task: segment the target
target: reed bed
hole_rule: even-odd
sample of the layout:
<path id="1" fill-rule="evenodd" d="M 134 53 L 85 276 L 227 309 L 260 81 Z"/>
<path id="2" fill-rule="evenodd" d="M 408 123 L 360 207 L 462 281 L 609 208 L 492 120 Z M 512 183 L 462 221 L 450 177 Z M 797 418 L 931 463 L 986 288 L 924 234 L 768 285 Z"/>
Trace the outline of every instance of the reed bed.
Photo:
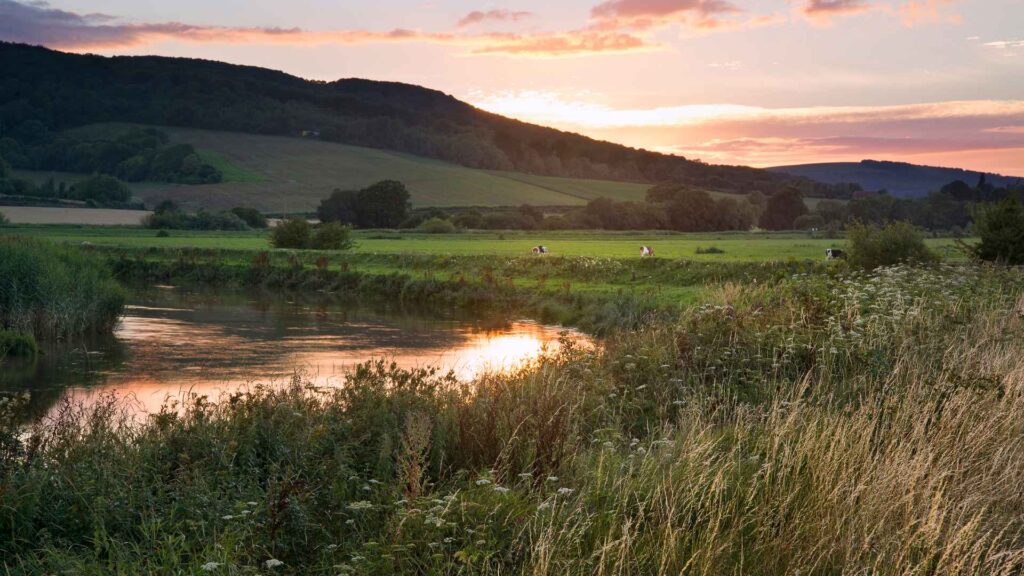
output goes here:
<path id="1" fill-rule="evenodd" d="M 1024 296 L 1021 270 L 961 266 L 885 268 L 874 273 L 796 275 L 775 284 L 726 283 L 708 291 L 705 305 L 613 337 L 599 350 L 565 349 L 516 374 L 490 375 L 468 384 L 429 370 L 404 371 L 380 362 L 359 367 L 340 390 L 313 389 L 298 375 L 287 388 L 261 387 L 220 399 L 186 397 L 139 425 L 115 397 L 84 407 L 64 404 L 52 417 L 26 428 L 15 425 L 16 399 L 0 409 L 0 546 L 0 561 L 9 574 L 520 574 L 525 575 L 774 574 L 1020 574 L 1024 569 Z"/>
<path id="2" fill-rule="evenodd" d="M 103 261 L 76 247 L 64 246 L 17 236 L 2 236 L 0 240 L 0 328 L 33 336 L 38 339 L 70 338 L 88 332 L 109 331 L 116 324 L 124 304 L 125 294 Z"/>

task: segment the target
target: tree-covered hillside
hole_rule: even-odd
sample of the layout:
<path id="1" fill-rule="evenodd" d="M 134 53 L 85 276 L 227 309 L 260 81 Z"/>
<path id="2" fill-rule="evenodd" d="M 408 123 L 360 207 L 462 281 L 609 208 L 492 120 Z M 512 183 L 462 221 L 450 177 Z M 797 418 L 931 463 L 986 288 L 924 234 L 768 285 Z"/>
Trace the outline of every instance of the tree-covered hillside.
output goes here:
<path id="1" fill-rule="evenodd" d="M 517 171 L 541 175 L 594 178 L 653 183 L 672 182 L 716 191 L 745 193 L 757 190 L 770 194 L 794 186 L 810 197 L 848 197 L 851 187 L 841 184 L 825 185 L 803 178 L 744 167 L 713 166 L 679 157 L 638 150 L 487 113 L 439 92 L 405 84 L 352 79 L 328 83 L 309 81 L 272 70 L 207 61 L 158 57 L 106 57 L 63 53 L 26 45 L 0 43 L 0 139 L 8 138 L 6 146 L 31 144 L 59 131 L 86 124 L 113 121 L 316 138 L 324 140 L 404 152 L 478 168 Z"/>

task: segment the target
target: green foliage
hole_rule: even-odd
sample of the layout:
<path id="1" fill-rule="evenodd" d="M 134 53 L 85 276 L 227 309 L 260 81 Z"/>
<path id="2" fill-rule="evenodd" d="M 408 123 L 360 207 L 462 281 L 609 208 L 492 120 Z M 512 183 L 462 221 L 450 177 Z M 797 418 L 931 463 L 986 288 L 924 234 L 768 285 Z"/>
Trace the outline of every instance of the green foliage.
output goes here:
<path id="1" fill-rule="evenodd" d="M 456 232 L 457 230 L 456 226 L 449 220 L 436 217 L 433 217 L 421 223 L 417 228 L 419 231 L 430 234 L 448 234 Z"/>
<path id="2" fill-rule="evenodd" d="M 264 229 L 268 227 L 267 221 L 264 215 L 259 211 L 253 208 L 245 207 L 236 207 L 231 210 L 231 212 L 246 223 L 250 228 L 257 229 Z"/>
<path id="3" fill-rule="evenodd" d="M 805 214 L 795 219 L 793 225 L 795 229 L 802 230 L 811 230 L 824 228 L 826 223 L 825 218 L 818 214 Z"/>
<path id="4" fill-rule="evenodd" d="M 271 229 L 270 239 L 270 243 L 274 248 L 285 249 L 305 249 L 309 247 L 312 237 L 312 227 L 307 220 L 300 218 L 289 218 L 281 221 L 276 226 Z"/>
<path id="5" fill-rule="evenodd" d="M 796 219 L 808 213 L 808 209 L 804 201 L 804 194 L 795 188 L 789 188 L 771 195 L 767 200 L 766 205 L 759 222 L 760 227 L 767 230 L 794 230 Z"/>
<path id="6" fill-rule="evenodd" d="M 101 174 L 97 174 L 75 183 L 70 190 L 69 197 L 76 200 L 89 201 L 94 201 L 101 204 L 110 203 L 127 203 L 131 198 L 131 192 L 127 185 L 116 177 Z"/>
<path id="7" fill-rule="evenodd" d="M 251 226 L 234 210 L 242 210 L 242 214 L 251 219 L 258 224 L 262 220 L 265 228 L 266 223 L 261 214 L 255 211 L 250 212 L 246 209 L 237 209 L 230 211 L 211 212 L 201 208 L 194 214 L 189 214 L 181 210 L 173 201 L 165 200 L 156 206 L 153 213 L 144 218 L 143 225 L 151 229 L 201 230 L 240 231 L 248 230 Z"/>
<path id="8" fill-rule="evenodd" d="M 102 332 L 111 330 L 120 315 L 126 296 L 102 260 L 78 249 L 15 236 L 0 237 L 0 329 L 17 331 L 43 339 L 69 337 L 89 332 Z"/>
<path id="9" fill-rule="evenodd" d="M 352 239 L 351 228 L 340 223 L 336 222 L 319 224 L 313 233 L 309 244 L 309 248 L 317 250 L 346 250 L 351 248 L 354 244 Z"/>
<path id="10" fill-rule="evenodd" d="M 696 247 L 696 254 L 700 255 L 715 254 L 723 254 L 726 252 L 722 249 L 714 246 L 711 246 L 706 248 L 702 247 Z"/>
<path id="11" fill-rule="evenodd" d="M 848 243 L 847 257 L 852 265 L 868 270 L 905 263 L 920 263 L 925 264 L 935 262 L 939 258 L 924 244 L 924 236 L 921 231 L 908 222 L 895 222 L 881 226 L 854 223 L 846 227 L 846 235 Z"/>
<path id="12" fill-rule="evenodd" d="M 1012 265 L 1024 265 L 1024 206 L 1020 200 L 1013 198 L 1008 198 L 997 204 L 981 205 L 975 206 L 974 214 L 973 234 L 981 240 L 970 248 L 971 253 L 978 259 Z"/>
<path id="13" fill-rule="evenodd" d="M 34 337 L 30 334 L 24 334 L 17 332 L 5 330 L 0 330 L 0 362 L 6 357 L 35 357 L 38 353 L 38 346 Z"/>
<path id="14" fill-rule="evenodd" d="M 11 173 L 11 168 L 8 162 L 4 158 L 2 154 L 0 154 L 0 179 L 8 178 Z"/>
<path id="15" fill-rule="evenodd" d="M 353 225 L 360 228 L 397 228 L 407 219 L 410 208 L 410 194 L 402 183 L 388 180 L 379 182 L 359 191 L 335 190 L 329 198 L 323 200 L 317 210 L 317 217 L 323 222 L 339 222 Z"/>
<path id="16" fill-rule="evenodd" d="M 8 226 L 10 223 L 7 217 L 1 212 L 0 213 L 0 227 Z"/>

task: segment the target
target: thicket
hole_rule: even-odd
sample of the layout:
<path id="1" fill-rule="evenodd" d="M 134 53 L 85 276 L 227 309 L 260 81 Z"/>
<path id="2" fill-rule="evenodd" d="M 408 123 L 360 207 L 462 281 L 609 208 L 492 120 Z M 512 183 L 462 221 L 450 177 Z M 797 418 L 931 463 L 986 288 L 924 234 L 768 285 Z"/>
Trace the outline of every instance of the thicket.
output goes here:
<path id="1" fill-rule="evenodd" d="M 997 204 L 981 205 L 976 207 L 973 214 L 974 220 L 972 232 L 980 241 L 970 247 L 969 251 L 978 259 L 1013 265 L 1024 265 L 1024 205 L 1019 199 L 1008 198 Z"/>
<path id="2" fill-rule="evenodd" d="M 0 240 L 0 329 L 32 335 L 39 339 L 70 338 L 88 332 L 103 332 L 111 330 L 119 319 L 126 295 L 102 259 L 74 247 L 57 245 L 18 236 L 2 236 Z"/>

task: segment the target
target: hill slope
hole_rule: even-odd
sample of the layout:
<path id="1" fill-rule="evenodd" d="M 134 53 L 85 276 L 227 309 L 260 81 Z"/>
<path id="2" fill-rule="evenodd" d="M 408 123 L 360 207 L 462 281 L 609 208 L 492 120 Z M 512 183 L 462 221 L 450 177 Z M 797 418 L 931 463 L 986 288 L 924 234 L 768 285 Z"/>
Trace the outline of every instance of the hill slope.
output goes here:
<path id="1" fill-rule="evenodd" d="M 599 196 L 623 200 L 642 201 L 649 185 L 643 184 L 528 175 L 520 173 L 474 169 L 406 154 L 308 139 L 189 129 L 159 127 L 175 142 L 188 142 L 196 147 L 205 160 L 220 167 L 227 177 L 223 183 L 194 186 L 157 183 L 130 183 L 134 195 L 151 205 L 169 198 L 190 208 L 222 209 L 245 205 L 272 212 L 311 211 L 335 188 L 356 189 L 387 178 L 400 180 L 410 189 L 414 207 L 486 206 L 513 206 L 524 204 L 543 206 L 581 205 Z M 102 124 L 83 127 L 71 132 L 81 137 L 105 137 L 130 129 L 126 124 Z M 73 181 L 82 176 L 18 171 L 18 175 L 30 177 L 40 183 L 52 176 L 57 180 Z"/>
<path id="2" fill-rule="evenodd" d="M 825 163 L 775 167 L 768 169 L 774 172 L 799 176 L 827 183 L 857 182 L 866 190 L 871 191 L 888 190 L 893 196 L 908 197 L 922 197 L 958 179 L 972 185 L 977 183 L 982 173 L 953 168 L 945 168 L 884 161 L 864 160 L 858 163 Z M 986 174 L 988 182 L 997 186 L 1006 186 L 1020 182 L 1023 178 Z"/>
<path id="3" fill-rule="evenodd" d="M 308 131 L 327 141 L 402 152 L 486 170 L 516 171 L 537 175 L 642 182 L 677 182 L 709 190 L 742 193 L 758 190 L 769 193 L 794 185 L 810 196 L 844 195 L 847 188 L 820 184 L 804 178 L 745 167 L 712 166 L 680 157 L 633 149 L 484 112 L 443 93 L 411 85 L 352 79 L 327 83 L 309 81 L 272 70 L 199 60 L 153 57 L 106 57 L 62 53 L 38 47 L 0 42 L 0 132 L 23 144 L 45 138 L 53 132 L 100 122 L 126 122 L 294 137 Z"/>

